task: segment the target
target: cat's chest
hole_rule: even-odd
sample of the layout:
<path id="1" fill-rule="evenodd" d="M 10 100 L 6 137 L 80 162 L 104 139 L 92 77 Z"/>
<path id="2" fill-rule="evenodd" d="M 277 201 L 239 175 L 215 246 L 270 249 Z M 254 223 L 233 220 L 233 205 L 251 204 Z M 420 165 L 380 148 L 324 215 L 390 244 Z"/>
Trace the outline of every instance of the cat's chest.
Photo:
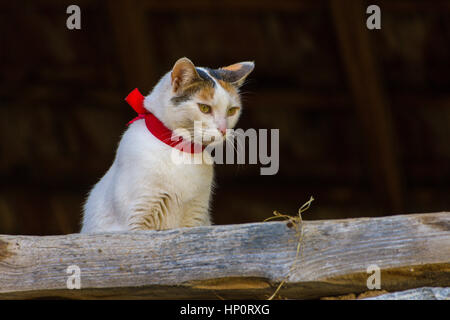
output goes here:
<path id="1" fill-rule="evenodd" d="M 210 158 L 209 154 L 205 154 L 206 159 L 202 158 L 200 163 L 193 163 L 192 159 L 183 161 L 178 161 L 181 159 L 173 159 L 173 152 L 180 152 L 166 149 L 151 153 L 143 164 L 146 168 L 141 171 L 146 172 L 141 177 L 146 180 L 145 184 L 152 188 L 160 188 L 163 193 L 175 194 L 182 202 L 189 201 L 205 193 L 210 193 L 213 179 L 213 166 L 205 162 Z"/>
<path id="2" fill-rule="evenodd" d="M 213 177 L 213 169 L 212 165 L 204 164 L 194 164 L 184 163 L 186 164 L 171 165 L 168 171 L 170 171 L 167 177 L 171 179 L 170 185 L 172 185 L 173 189 L 182 195 L 187 199 L 193 198 L 203 193 L 210 191 Z"/>
<path id="3" fill-rule="evenodd" d="M 117 156 L 118 157 L 119 171 L 124 177 L 135 185 L 145 186 L 145 193 L 159 191 L 165 193 L 175 193 L 186 201 L 190 199 L 198 197 L 199 194 L 209 193 L 211 188 L 213 176 L 213 169 L 211 156 L 206 151 L 197 155 L 195 159 L 189 154 L 185 154 L 180 151 L 166 145 L 151 135 L 146 129 L 144 123 L 137 123 L 127 131 L 120 144 Z"/>

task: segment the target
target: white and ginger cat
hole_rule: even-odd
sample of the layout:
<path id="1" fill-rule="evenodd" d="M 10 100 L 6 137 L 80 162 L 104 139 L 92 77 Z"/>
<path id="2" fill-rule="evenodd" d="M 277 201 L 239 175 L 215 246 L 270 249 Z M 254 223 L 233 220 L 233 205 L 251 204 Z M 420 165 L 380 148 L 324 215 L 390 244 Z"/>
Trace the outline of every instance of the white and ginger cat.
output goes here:
<path id="1" fill-rule="evenodd" d="M 209 203 L 213 186 L 213 167 L 210 155 L 206 149 L 201 156 L 210 158 L 200 164 L 190 163 L 179 163 L 172 161 L 171 152 L 183 152 L 165 143 L 156 137 L 147 128 L 146 123 L 143 119 L 131 123 L 123 135 L 117 150 L 114 162 L 102 179 L 92 188 L 84 207 L 82 233 L 107 232 L 156 229 L 160 230 L 183 227 L 210 225 Z M 225 140 L 226 130 L 235 127 L 241 112 L 241 103 L 239 88 L 254 67 L 254 62 L 244 62 L 217 69 L 197 67 L 187 58 L 181 58 L 175 64 L 172 70 L 163 76 L 143 102 L 144 108 L 158 119 L 164 126 L 173 131 L 180 128 L 188 130 L 190 135 L 187 139 L 194 139 L 194 122 L 201 121 L 201 134 L 220 138 L 210 141 L 202 141 L 203 147 L 209 143 L 220 143 Z"/>

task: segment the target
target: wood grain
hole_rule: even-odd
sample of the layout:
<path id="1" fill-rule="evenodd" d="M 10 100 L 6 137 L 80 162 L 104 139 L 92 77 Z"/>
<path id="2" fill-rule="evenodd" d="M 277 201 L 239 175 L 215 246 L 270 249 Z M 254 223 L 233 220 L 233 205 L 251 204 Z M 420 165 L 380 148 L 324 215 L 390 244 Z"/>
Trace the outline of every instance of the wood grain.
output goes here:
<path id="1" fill-rule="evenodd" d="M 0 298 L 8 299 L 46 297 L 59 297 L 83 299 L 102 298 L 190 299 L 203 298 L 211 299 L 228 298 L 266 298 L 273 293 L 278 283 L 288 276 L 287 282 L 280 292 L 281 298 L 314 298 L 367 291 L 366 282 L 368 275 L 365 271 L 370 264 L 377 264 L 381 269 L 381 289 L 391 291 L 428 286 L 450 286 L 450 213 L 437 213 L 393 216 L 389 217 L 315 221 L 304 221 L 301 255 L 291 273 L 289 272 L 296 256 L 298 233 L 295 227 L 290 228 L 286 222 L 273 222 L 177 229 L 166 231 L 87 235 L 75 234 L 45 237 L 0 235 Z M 81 270 L 81 289 L 67 290 L 66 283 L 69 276 L 66 271 L 70 265 L 77 265 Z"/>
<path id="2" fill-rule="evenodd" d="M 421 288 L 413 289 L 397 292 L 384 294 L 374 297 L 364 298 L 367 300 L 450 300 L 450 288 L 432 287 L 425 287 Z"/>

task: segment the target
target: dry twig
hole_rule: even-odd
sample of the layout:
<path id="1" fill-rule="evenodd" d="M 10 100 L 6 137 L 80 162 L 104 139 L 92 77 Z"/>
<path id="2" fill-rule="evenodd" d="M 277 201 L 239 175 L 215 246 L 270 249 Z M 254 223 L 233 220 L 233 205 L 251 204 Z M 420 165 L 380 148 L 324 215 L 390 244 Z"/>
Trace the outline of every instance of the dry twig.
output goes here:
<path id="1" fill-rule="evenodd" d="M 274 211 L 272 215 L 275 215 L 264 220 L 264 222 L 275 219 L 287 219 L 296 229 L 298 237 L 298 241 L 295 259 L 287 275 L 281 282 L 275 291 L 267 300 L 272 300 L 276 296 L 283 285 L 284 285 L 292 271 L 295 267 L 300 254 L 301 245 L 303 240 L 303 223 L 301 214 L 307 210 L 308 210 L 311 204 L 315 199 L 311 196 L 309 201 L 302 205 L 298 211 L 298 216 L 292 216 L 284 214 L 279 213 L 278 211 Z"/>

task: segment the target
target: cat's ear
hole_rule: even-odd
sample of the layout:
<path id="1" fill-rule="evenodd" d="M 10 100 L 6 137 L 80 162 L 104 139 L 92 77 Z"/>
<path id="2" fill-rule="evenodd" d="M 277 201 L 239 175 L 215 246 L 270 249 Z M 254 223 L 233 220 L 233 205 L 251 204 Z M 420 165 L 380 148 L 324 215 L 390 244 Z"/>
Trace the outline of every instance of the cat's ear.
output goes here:
<path id="1" fill-rule="evenodd" d="M 239 87 L 243 84 L 247 76 L 253 71 L 255 64 L 251 61 L 242 62 L 233 64 L 225 67 L 222 67 L 218 70 L 223 80 L 232 84 Z"/>
<path id="2" fill-rule="evenodd" d="M 188 85 L 201 79 L 192 61 L 185 57 L 183 57 L 176 61 L 171 73 L 171 79 L 172 85 L 174 92 L 176 92 L 181 90 Z"/>

